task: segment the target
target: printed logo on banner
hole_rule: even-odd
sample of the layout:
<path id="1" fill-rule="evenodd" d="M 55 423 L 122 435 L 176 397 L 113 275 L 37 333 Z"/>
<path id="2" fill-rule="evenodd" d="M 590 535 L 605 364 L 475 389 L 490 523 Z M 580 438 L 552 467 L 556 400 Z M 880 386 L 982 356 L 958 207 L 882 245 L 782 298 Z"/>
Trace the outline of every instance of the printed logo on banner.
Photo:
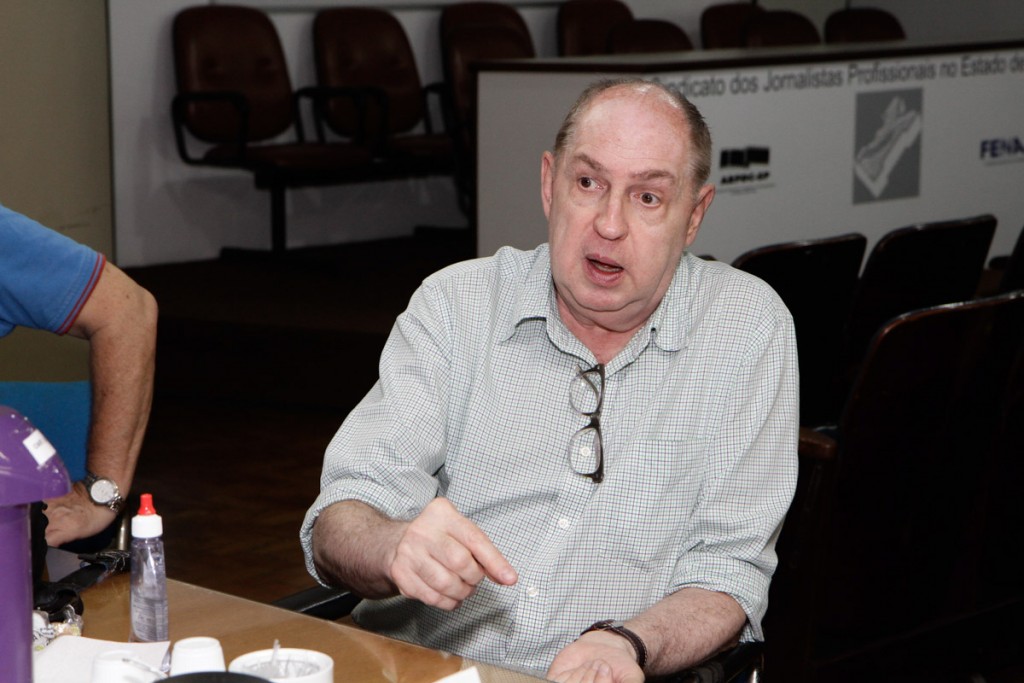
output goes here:
<path id="1" fill-rule="evenodd" d="M 918 196 L 920 188 L 922 109 L 923 97 L 921 88 L 857 94 L 856 106 L 854 176 L 854 204 Z"/>
<path id="2" fill-rule="evenodd" d="M 749 146 L 744 148 L 724 149 L 720 152 L 719 163 L 721 175 L 717 184 L 720 190 L 749 191 L 770 185 L 771 173 L 769 168 L 770 154 L 770 148 L 758 146 Z"/>
<path id="3" fill-rule="evenodd" d="M 1024 162 L 1024 143 L 1018 135 L 1013 137 L 993 138 L 985 139 L 980 142 L 980 148 L 979 152 L 980 158 L 985 165 L 995 165 L 1018 162 Z"/>

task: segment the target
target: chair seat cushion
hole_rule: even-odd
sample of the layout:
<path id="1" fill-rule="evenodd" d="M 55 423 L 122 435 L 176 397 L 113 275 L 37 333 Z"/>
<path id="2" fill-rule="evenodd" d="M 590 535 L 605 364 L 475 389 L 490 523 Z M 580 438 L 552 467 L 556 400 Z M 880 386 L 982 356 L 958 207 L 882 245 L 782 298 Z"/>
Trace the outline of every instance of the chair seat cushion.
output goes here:
<path id="1" fill-rule="evenodd" d="M 271 168 L 281 171 L 291 171 L 302 172 L 306 171 L 325 172 L 333 170 L 347 170 L 359 167 L 365 168 L 371 161 L 372 157 L 370 150 L 365 147 L 344 143 L 290 143 L 256 146 L 251 146 L 246 149 L 244 159 L 239 159 L 236 149 L 233 145 L 219 145 L 208 150 L 203 159 L 209 163 L 245 167 L 252 169 Z"/>

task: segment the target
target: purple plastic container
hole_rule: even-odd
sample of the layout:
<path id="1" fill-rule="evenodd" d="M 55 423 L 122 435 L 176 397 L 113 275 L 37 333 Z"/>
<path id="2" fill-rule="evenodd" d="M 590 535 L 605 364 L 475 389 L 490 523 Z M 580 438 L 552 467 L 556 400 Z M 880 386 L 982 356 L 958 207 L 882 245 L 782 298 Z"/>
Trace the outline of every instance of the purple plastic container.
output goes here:
<path id="1" fill-rule="evenodd" d="M 12 408 L 0 405 L 0 578 L 0 662 L 4 662 L 5 678 L 15 683 L 32 683 L 32 588 L 30 532 L 30 503 L 60 496 L 70 491 L 70 482 L 64 466 L 56 451 L 28 419 Z"/>

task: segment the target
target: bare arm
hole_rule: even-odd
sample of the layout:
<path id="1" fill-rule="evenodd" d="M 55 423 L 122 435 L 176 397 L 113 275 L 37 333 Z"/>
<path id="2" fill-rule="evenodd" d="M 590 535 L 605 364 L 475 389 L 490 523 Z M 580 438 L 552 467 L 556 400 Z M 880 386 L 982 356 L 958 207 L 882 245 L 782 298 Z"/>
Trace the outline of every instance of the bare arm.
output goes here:
<path id="1" fill-rule="evenodd" d="M 475 588 L 485 577 L 505 585 L 514 584 L 517 578 L 514 570 L 479 527 L 463 516 L 445 498 L 437 498 L 427 505 L 419 516 L 411 521 L 392 520 L 364 503 L 350 500 L 334 504 L 321 512 L 313 529 L 313 558 L 318 572 L 329 583 L 345 587 L 362 597 L 381 598 L 400 594 L 443 609 L 453 609 L 474 592 Z"/>
<path id="2" fill-rule="evenodd" d="M 668 674 L 698 663 L 735 643 L 746 621 L 746 615 L 737 602 L 726 594 L 695 588 L 684 588 L 666 597 L 638 616 L 626 622 L 625 626 L 641 637 L 648 649 L 648 661 L 645 670 L 648 675 Z M 548 670 L 548 678 L 562 682 L 581 680 L 589 672 L 595 682 L 638 683 L 644 680 L 644 674 L 636 664 L 636 654 L 631 644 L 623 637 L 610 632 L 598 631 L 584 635 L 561 651 Z"/>
<path id="3" fill-rule="evenodd" d="M 112 479 L 119 486 L 122 496 L 126 496 L 133 479 L 151 407 L 156 345 L 157 305 L 152 295 L 133 281 L 114 265 L 107 263 L 96 286 L 69 332 L 73 336 L 88 340 L 93 399 L 90 435 L 87 454 L 87 468 L 95 474 Z M 68 495 L 47 502 L 49 523 L 46 533 L 47 542 L 54 546 L 98 533 L 113 521 L 115 513 L 91 502 L 83 485 L 78 481 Z"/>

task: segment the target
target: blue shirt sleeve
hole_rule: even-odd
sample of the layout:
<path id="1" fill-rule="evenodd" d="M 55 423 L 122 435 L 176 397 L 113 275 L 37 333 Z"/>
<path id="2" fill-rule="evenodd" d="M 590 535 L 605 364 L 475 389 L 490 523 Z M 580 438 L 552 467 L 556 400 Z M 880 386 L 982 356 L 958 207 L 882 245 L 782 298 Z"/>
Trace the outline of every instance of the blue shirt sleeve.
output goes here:
<path id="1" fill-rule="evenodd" d="M 25 326 L 62 334 L 69 330 L 98 282 L 105 260 L 104 256 L 85 246 L 22 215 L 0 205 L 0 336 L 8 335 L 16 326 Z"/>

